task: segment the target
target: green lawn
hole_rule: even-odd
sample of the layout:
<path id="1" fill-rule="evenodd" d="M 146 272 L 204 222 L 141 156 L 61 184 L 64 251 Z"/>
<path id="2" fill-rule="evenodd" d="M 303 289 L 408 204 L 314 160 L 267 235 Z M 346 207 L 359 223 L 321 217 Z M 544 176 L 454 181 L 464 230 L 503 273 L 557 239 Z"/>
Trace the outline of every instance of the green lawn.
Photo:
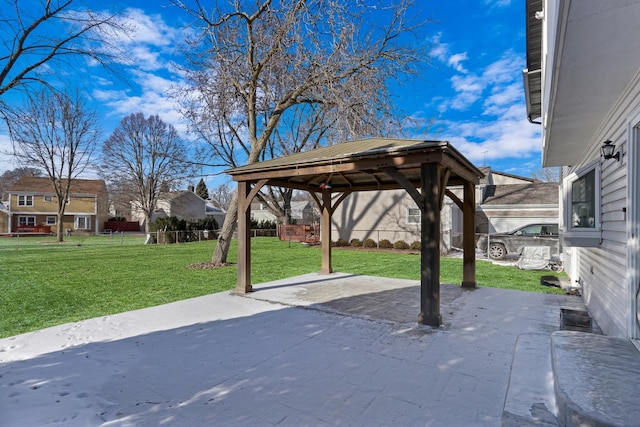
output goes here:
<path id="1" fill-rule="evenodd" d="M 139 235 L 117 235 L 109 236 L 70 237 L 62 244 L 55 243 L 53 238 L 32 237 L 0 238 L 0 338 L 64 323 L 141 308 L 232 289 L 235 285 L 237 276 L 235 266 L 214 269 L 188 269 L 187 265 L 209 261 L 217 241 L 210 241 L 171 245 L 144 245 L 144 237 Z M 321 248 L 279 241 L 274 238 L 252 238 L 252 283 L 259 283 L 319 271 L 321 263 Z M 401 252 L 365 251 L 335 248 L 333 252 L 333 269 L 339 272 L 419 280 L 420 255 Z M 478 286 L 496 287 L 541 292 L 562 292 L 540 285 L 540 276 L 552 273 L 525 271 L 481 261 L 477 263 Z M 462 277 L 462 260 L 443 258 L 441 262 L 441 282 L 458 284 Z M 237 254 L 235 240 L 230 251 L 229 262 L 235 262 Z"/>

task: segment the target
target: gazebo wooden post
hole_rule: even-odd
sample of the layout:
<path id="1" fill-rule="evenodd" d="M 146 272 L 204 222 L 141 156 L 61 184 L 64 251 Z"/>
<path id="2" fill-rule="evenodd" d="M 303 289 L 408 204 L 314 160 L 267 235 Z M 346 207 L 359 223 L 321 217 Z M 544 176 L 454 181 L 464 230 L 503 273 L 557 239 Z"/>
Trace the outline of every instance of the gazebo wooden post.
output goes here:
<path id="1" fill-rule="evenodd" d="M 236 292 L 241 293 L 247 293 L 252 292 L 251 277 L 251 257 L 250 224 L 250 201 L 248 197 L 250 190 L 250 184 L 246 181 L 239 181 L 238 186 L 238 272 Z"/>
<path id="2" fill-rule="evenodd" d="M 464 181 L 464 188 L 463 213 L 463 278 L 462 287 L 467 288 L 476 288 L 476 268 L 475 245 L 475 220 L 476 216 L 475 207 L 475 185 L 468 181 Z"/>
<path id="3" fill-rule="evenodd" d="M 321 274 L 328 274 L 332 273 L 331 252 L 331 218 L 332 214 L 331 197 L 331 193 L 329 189 L 322 189 L 322 211 L 321 236 L 322 258 Z"/>
<path id="4" fill-rule="evenodd" d="M 421 310 L 418 319 L 418 323 L 433 326 L 439 326 L 442 322 L 440 311 L 440 218 L 439 201 L 440 165 L 436 163 L 421 164 L 421 191 L 422 195 L 421 218 Z"/>

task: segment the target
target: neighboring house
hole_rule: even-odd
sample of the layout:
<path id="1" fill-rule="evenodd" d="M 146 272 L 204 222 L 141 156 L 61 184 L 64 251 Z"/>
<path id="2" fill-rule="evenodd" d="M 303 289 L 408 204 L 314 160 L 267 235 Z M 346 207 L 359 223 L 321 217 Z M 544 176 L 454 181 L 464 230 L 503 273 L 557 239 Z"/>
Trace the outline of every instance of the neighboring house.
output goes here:
<path id="1" fill-rule="evenodd" d="M 640 39 L 640 2 L 583 0 L 579 1 L 541 0 L 527 0 L 527 67 L 524 71 L 528 119 L 541 126 L 543 166 L 563 166 L 561 232 L 565 252 L 565 268 L 573 283 L 581 285 L 582 298 L 601 329 L 607 335 L 640 340 L 640 166 Z M 615 158 L 601 151 L 612 149 Z"/>
<path id="2" fill-rule="evenodd" d="M 264 203 L 256 201 L 251 203 L 251 212 L 250 214 L 251 220 L 259 222 L 268 221 L 272 222 L 277 223 L 278 219 L 270 210 L 268 210 Z"/>
<path id="3" fill-rule="evenodd" d="M 206 202 L 205 209 L 207 217 L 211 217 L 216 220 L 217 224 L 218 224 L 218 228 L 221 228 L 224 222 L 226 215 L 225 211 L 215 206 L 209 202 Z"/>
<path id="4" fill-rule="evenodd" d="M 179 219 L 188 220 L 196 220 L 206 218 L 206 201 L 194 193 L 191 186 L 188 190 L 165 192 L 160 194 L 157 203 L 156 208 L 151 218 L 152 223 L 159 218 L 175 216 Z M 138 221 L 143 229 L 145 220 L 144 214 L 136 202 L 132 202 L 132 211 L 131 215 L 133 221 Z"/>
<path id="5" fill-rule="evenodd" d="M 8 200 L 6 204 L 7 221 L 3 233 L 31 232 L 49 229 L 54 233 L 56 228 L 58 204 L 55 193 L 49 178 L 28 176 L 21 178 L 8 188 Z M 108 208 L 109 204 L 107 189 L 104 180 L 73 179 L 72 181 L 63 219 L 63 230 L 78 233 L 97 234 L 103 231 L 103 224 L 108 218 Z"/>
<path id="6" fill-rule="evenodd" d="M 1 200 L 0 202 L 0 234 L 4 233 L 8 228 L 8 221 L 9 215 L 8 208 Z"/>
<path id="7" fill-rule="evenodd" d="M 392 243 L 402 240 L 409 244 L 421 239 L 420 227 L 421 221 L 420 210 L 406 190 L 385 190 L 383 191 L 367 191 L 355 192 L 346 197 L 336 208 L 332 217 L 332 236 L 334 240 L 342 239 L 348 242 L 353 239 L 364 240 L 371 239 L 378 243 L 382 240 L 388 240 Z M 441 212 L 441 230 L 451 230 L 451 201 L 445 197 L 445 203 Z"/>
<path id="8" fill-rule="evenodd" d="M 314 202 L 306 201 L 292 201 L 290 204 L 290 217 L 298 224 L 312 224 L 319 223 L 320 219 L 319 213 Z M 251 207 L 251 219 L 259 222 L 264 221 L 278 222 L 278 218 L 261 202 L 252 202 Z"/>
<path id="9" fill-rule="evenodd" d="M 559 183 L 532 182 L 525 184 L 489 185 L 484 187 L 482 199 L 477 209 L 476 230 L 481 233 L 505 233 L 528 224 L 544 222 L 551 223 L 557 223 L 559 219 Z"/>
<path id="10" fill-rule="evenodd" d="M 320 214 L 314 202 L 308 201 L 293 201 L 290 203 L 291 215 L 291 219 L 295 221 L 298 224 L 320 224 Z"/>
<path id="11" fill-rule="evenodd" d="M 509 231 L 520 226 L 535 222 L 558 221 L 558 184 L 541 183 L 535 179 L 494 171 L 486 167 L 480 169 L 485 176 L 476 188 L 476 231 L 480 233 Z M 377 242 L 384 239 L 394 242 L 402 240 L 409 244 L 420 240 L 420 211 L 406 191 L 402 190 L 360 192 L 351 194 L 337 207 L 332 219 L 332 228 L 334 236 L 349 241 L 355 238 L 362 241 L 369 238 Z M 445 197 L 441 213 L 442 251 L 447 253 L 452 247 L 461 247 L 462 227 L 462 212 L 449 197 Z M 453 188 L 452 191 L 457 197 L 462 198 L 462 190 Z"/>

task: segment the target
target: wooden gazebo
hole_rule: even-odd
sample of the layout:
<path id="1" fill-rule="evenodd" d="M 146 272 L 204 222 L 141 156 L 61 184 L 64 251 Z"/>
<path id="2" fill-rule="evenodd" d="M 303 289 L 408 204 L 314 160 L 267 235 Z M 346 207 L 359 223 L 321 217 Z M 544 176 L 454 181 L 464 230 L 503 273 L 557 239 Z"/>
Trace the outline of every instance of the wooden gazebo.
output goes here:
<path id="1" fill-rule="evenodd" d="M 406 189 L 421 211 L 421 309 L 418 321 L 422 324 L 437 326 L 442 323 L 440 311 L 440 214 L 444 196 L 448 196 L 463 210 L 463 272 L 462 287 L 476 287 L 475 267 L 475 188 L 483 174 L 446 141 L 433 141 L 375 138 L 343 143 L 232 169 L 227 171 L 238 184 L 238 279 L 236 291 L 240 293 L 251 292 L 250 208 L 253 199 L 263 186 L 268 185 L 309 191 L 322 213 L 321 232 L 322 258 L 321 273 L 331 274 L 331 217 L 336 207 L 352 192 L 397 189 Z M 451 187 L 463 187 L 463 200 L 451 191 Z"/>

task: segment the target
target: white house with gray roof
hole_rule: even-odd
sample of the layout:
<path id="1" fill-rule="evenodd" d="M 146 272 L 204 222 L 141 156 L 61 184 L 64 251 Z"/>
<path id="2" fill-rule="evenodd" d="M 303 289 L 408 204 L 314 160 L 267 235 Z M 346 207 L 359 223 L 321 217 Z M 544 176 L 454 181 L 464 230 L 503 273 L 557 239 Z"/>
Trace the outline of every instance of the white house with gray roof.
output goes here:
<path id="1" fill-rule="evenodd" d="M 476 188 L 476 232 L 480 233 L 509 231 L 520 226 L 538 222 L 557 222 L 559 214 L 558 202 L 559 196 L 558 183 L 544 183 L 532 178 L 494 171 L 487 167 L 479 169 L 486 175 Z M 372 191 L 351 194 L 337 207 L 332 219 L 332 233 L 334 240 L 340 238 L 345 240 L 358 239 L 362 241 L 369 238 L 377 242 L 384 239 L 394 242 L 402 240 L 409 244 L 420 240 L 420 213 L 412 198 L 404 191 Z M 441 243 L 442 253 L 460 246 L 462 232 L 462 212 L 449 198 L 445 197 L 441 217 Z M 462 189 L 453 188 L 452 192 L 461 198 Z"/>
<path id="2" fill-rule="evenodd" d="M 640 1 L 601 0 L 527 0 L 527 68 L 523 71 L 529 120 L 541 129 L 543 166 L 563 167 L 561 215 L 561 233 L 565 250 L 565 268 L 573 283 L 581 286 L 583 299 L 589 311 L 605 334 L 640 341 L 640 54 Z"/>

